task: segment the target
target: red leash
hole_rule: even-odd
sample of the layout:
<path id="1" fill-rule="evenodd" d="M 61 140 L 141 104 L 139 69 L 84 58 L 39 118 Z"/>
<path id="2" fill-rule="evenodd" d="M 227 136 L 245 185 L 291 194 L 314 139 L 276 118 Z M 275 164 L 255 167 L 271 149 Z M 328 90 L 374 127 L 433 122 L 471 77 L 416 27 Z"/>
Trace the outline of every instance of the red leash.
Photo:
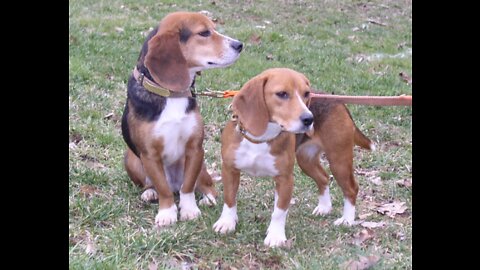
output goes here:
<path id="1" fill-rule="evenodd" d="M 324 94 L 312 92 L 310 96 L 315 99 L 321 99 L 327 102 L 339 102 L 349 104 L 374 105 L 372 106 L 412 106 L 412 96 L 408 95 L 394 96 L 350 96 L 338 95 Z M 209 91 L 202 93 L 196 93 L 197 95 L 214 97 L 223 98 L 227 98 L 235 96 L 239 91 L 237 90 L 228 90 L 226 91 Z"/>
<path id="2" fill-rule="evenodd" d="M 405 95 L 397 96 L 349 96 L 337 95 L 323 94 L 311 92 L 310 96 L 315 99 L 321 99 L 326 101 L 335 102 L 337 101 L 342 103 L 351 104 L 371 105 L 376 106 L 412 106 L 412 96 Z"/>

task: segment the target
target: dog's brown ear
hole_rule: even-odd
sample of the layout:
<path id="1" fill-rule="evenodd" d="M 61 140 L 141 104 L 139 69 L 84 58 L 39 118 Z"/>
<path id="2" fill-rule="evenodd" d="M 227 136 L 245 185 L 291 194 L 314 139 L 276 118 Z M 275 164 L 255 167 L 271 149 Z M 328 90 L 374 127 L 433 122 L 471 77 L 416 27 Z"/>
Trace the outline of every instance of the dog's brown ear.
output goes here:
<path id="1" fill-rule="evenodd" d="M 186 60 L 180 48 L 179 37 L 178 33 L 166 32 L 168 33 L 158 34 L 148 41 L 148 51 L 145 57 L 144 64 L 148 69 L 154 80 L 162 86 L 174 91 L 183 91 L 189 87 L 190 80 L 188 72 L 188 68 Z"/>
<path id="2" fill-rule="evenodd" d="M 262 136 L 266 131 L 270 117 L 264 95 L 264 88 L 267 81 L 266 76 L 256 76 L 246 83 L 234 98 L 232 104 L 232 110 L 238 115 L 238 119 L 246 130 L 255 136 Z"/>

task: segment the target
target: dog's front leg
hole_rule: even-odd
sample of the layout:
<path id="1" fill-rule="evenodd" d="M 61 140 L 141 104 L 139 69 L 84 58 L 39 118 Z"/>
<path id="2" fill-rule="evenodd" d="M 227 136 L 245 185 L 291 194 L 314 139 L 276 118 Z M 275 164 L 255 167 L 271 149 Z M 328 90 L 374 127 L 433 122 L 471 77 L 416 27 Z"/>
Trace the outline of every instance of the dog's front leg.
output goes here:
<path id="1" fill-rule="evenodd" d="M 276 184 L 274 208 L 270 224 L 267 230 L 267 235 L 264 241 L 264 244 L 270 247 L 276 247 L 284 245 L 286 240 L 285 227 L 288 210 L 289 205 L 291 200 L 293 188 L 293 174 L 286 176 L 282 176 L 282 175 L 274 177 L 275 182 Z"/>
<path id="2" fill-rule="evenodd" d="M 230 167 L 224 160 L 222 167 L 222 181 L 224 188 L 223 192 L 224 198 L 224 203 L 222 213 L 220 217 L 217 222 L 213 225 L 213 229 L 217 232 L 224 233 L 230 232 L 235 230 L 235 227 L 238 220 L 237 212 L 236 197 L 239 185 L 240 179 L 240 170 Z"/>
<path id="3" fill-rule="evenodd" d="M 200 216 L 201 212 L 197 205 L 195 198 L 194 190 L 195 184 L 201 170 L 204 156 L 204 151 L 202 147 L 202 139 L 196 138 L 192 138 L 187 145 L 185 155 L 184 181 L 180 191 L 180 200 L 179 204 L 180 210 L 180 220 L 191 220 L 196 218 Z"/>
<path id="4" fill-rule="evenodd" d="M 147 157 L 142 155 L 141 158 L 145 171 L 147 175 L 152 182 L 158 195 L 159 209 L 158 213 L 155 219 L 155 224 L 158 226 L 165 226 L 173 224 L 177 221 L 177 208 L 174 202 L 174 197 L 166 180 L 164 168 L 162 162 L 157 159 Z"/>

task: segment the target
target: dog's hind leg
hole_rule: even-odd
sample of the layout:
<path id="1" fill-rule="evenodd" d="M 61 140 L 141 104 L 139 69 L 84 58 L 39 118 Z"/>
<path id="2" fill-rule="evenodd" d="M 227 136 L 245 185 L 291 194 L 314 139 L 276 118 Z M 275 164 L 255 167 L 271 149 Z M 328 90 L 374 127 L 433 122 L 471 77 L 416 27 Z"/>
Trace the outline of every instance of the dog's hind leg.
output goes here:
<path id="1" fill-rule="evenodd" d="M 146 176 L 141 160 L 135 155 L 131 149 L 127 147 L 124 157 L 124 165 L 128 175 L 131 180 L 137 185 L 144 188 L 144 190 L 141 196 L 141 199 L 146 202 L 150 202 L 158 200 L 158 196 L 156 192 L 150 179 Z"/>
<path id="2" fill-rule="evenodd" d="M 204 197 L 199 201 L 199 205 L 207 205 L 209 206 L 216 205 L 216 199 L 217 193 L 214 187 L 214 183 L 211 176 L 209 174 L 206 169 L 206 167 L 205 163 L 203 163 L 202 168 L 199 175 L 197 179 L 196 188 L 198 191 L 202 193 Z"/>

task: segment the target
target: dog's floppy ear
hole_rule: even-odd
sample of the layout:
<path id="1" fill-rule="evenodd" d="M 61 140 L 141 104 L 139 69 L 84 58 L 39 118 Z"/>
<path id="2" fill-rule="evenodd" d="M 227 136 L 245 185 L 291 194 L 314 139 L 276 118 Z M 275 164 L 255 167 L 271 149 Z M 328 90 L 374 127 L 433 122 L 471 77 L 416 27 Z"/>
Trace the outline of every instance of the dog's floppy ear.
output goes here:
<path id="1" fill-rule="evenodd" d="M 266 104 L 264 94 L 264 88 L 267 81 L 267 76 L 256 76 L 246 83 L 234 98 L 232 104 L 232 110 L 238 115 L 238 119 L 246 130 L 255 136 L 262 136 L 266 131 L 270 116 Z"/>
<path id="2" fill-rule="evenodd" d="M 188 88 L 190 81 L 187 64 L 186 60 L 180 48 L 179 37 L 178 33 L 170 32 L 158 34 L 148 41 L 148 51 L 145 57 L 144 64 L 148 69 L 154 80 L 162 86 L 174 91 L 182 91 Z"/>

